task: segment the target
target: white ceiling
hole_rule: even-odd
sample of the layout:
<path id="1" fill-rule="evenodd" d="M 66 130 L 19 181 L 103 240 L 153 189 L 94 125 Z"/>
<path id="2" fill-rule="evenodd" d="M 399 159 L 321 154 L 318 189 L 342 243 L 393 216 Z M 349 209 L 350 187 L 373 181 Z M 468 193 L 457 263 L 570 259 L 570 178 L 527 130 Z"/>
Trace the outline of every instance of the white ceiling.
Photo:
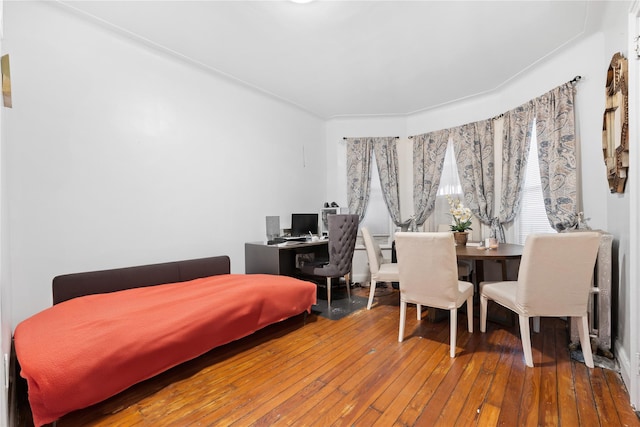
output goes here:
<path id="1" fill-rule="evenodd" d="M 303 5 L 285 1 L 65 1 L 61 2 L 119 31 L 205 68 L 302 108 L 322 118 L 359 115 L 404 115 L 495 90 L 557 50 L 598 28 L 602 3 L 591 1 L 317 1 Z"/>

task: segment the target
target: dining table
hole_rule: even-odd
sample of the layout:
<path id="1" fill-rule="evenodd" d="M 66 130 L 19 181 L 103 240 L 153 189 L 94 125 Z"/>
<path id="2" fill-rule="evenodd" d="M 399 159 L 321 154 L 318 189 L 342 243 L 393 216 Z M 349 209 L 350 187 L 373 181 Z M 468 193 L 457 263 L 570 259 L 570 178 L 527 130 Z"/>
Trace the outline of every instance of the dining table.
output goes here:
<path id="1" fill-rule="evenodd" d="M 485 246 L 473 245 L 456 245 L 456 255 L 458 260 L 470 260 L 474 262 L 475 266 L 475 273 L 476 285 L 485 280 L 484 275 L 484 261 L 497 261 L 501 263 L 502 280 L 508 280 L 507 267 L 506 260 L 512 260 L 521 259 L 524 247 L 523 245 L 506 243 L 501 243 L 495 248 L 489 248 Z"/>
<path id="2" fill-rule="evenodd" d="M 475 277 L 474 286 L 474 305 L 479 304 L 479 286 L 481 282 L 485 281 L 484 266 L 485 261 L 493 261 L 501 263 L 501 276 L 500 280 L 504 281 L 509 280 L 507 268 L 507 260 L 520 260 L 523 253 L 524 246 L 519 244 L 499 243 L 494 249 L 476 244 L 460 245 L 456 245 L 456 254 L 458 260 L 471 260 L 474 264 Z M 493 304 L 488 313 L 488 320 L 494 322 L 509 326 L 514 325 L 514 318 L 513 314 L 510 310 Z M 479 311 L 474 308 L 474 315 L 479 316 Z M 442 317 L 442 313 L 438 314 L 434 313 L 434 317 Z M 510 279 L 515 281 L 518 277 Z"/>
<path id="3" fill-rule="evenodd" d="M 485 261 L 495 261 L 501 264 L 501 280 L 508 281 L 507 260 L 520 260 L 522 256 L 524 247 L 523 245 L 507 243 L 500 243 L 493 249 L 475 242 L 470 242 L 466 245 L 456 245 L 456 255 L 458 260 L 468 260 L 473 262 L 475 275 L 474 286 L 475 289 L 474 294 L 475 306 L 479 301 L 479 284 L 485 280 L 484 267 Z M 497 308 L 489 312 L 489 320 L 508 325 L 512 325 L 514 321 L 512 314 L 508 309 Z M 435 309 L 428 310 L 427 318 L 432 321 L 438 321 L 448 318 L 448 314 L 445 310 Z M 397 262 L 397 258 L 394 241 L 392 245 L 392 262 Z M 393 287 L 398 288 L 397 283 Z"/>
<path id="4" fill-rule="evenodd" d="M 468 260 L 473 261 L 475 269 L 476 286 L 484 280 L 484 261 L 499 261 L 502 265 L 502 276 L 501 280 L 508 280 L 506 260 L 519 260 L 522 256 L 524 246 L 519 244 L 501 243 L 495 248 L 490 248 L 471 242 L 470 244 L 464 245 L 456 245 L 456 255 L 458 260 Z M 395 239 L 392 244 L 392 262 L 397 262 L 397 256 L 395 248 Z"/>

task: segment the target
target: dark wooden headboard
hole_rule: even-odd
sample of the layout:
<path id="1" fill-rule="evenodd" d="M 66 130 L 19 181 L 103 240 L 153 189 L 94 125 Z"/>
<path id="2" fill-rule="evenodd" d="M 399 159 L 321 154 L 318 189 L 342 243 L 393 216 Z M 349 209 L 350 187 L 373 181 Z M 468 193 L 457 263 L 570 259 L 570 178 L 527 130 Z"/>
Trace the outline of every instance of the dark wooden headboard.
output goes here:
<path id="1" fill-rule="evenodd" d="M 230 273 L 230 260 L 228 256 L 218 256 L 205 258 L 122 268 L 62 275 L 55 277 L 52 284 L 53 298 L 53 305 L 70 299 L 86 295 L 113 292 L 133 288 L 185 281 L 211 276 Z"/>

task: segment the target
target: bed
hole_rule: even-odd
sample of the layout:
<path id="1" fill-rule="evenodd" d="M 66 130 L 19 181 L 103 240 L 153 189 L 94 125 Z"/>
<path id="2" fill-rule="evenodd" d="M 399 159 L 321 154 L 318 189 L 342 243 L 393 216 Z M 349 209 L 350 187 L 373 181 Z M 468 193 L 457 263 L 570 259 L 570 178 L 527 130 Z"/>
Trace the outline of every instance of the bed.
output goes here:
<path id="1" fill-rule="evenodd" d="M 316 285 L 287 276 L 230 274 L 230 258 L 223 256 L 59 276 L 53 280 L 53 306 L 21 322 L 14 332 L 14 343 L 21 375 L 27 382 L 29 400 L 35 426 L 51 423 L 68 413 L 102 401 L 137 383 L 222 345 L 246 336 L 266 326 L 309 311 L 316 300 Z"/>

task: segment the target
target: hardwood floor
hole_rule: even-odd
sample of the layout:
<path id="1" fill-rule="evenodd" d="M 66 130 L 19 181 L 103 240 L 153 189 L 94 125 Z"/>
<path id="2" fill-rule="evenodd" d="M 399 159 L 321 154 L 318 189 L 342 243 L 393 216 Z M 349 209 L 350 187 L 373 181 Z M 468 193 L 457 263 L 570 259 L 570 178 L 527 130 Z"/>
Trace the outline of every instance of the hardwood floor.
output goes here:
<path id="1" fill-rule="evenodd" d="M 363 426 L 527 426 L 531 425 L 594 426 L 640 426 L 640 422 L 629 404 L 629 396 L 617 372 L 600 368 L 588 369 L 584 364 L 570 359 L 566 323 L 557 319 L 542 319 L 540 333 L 531 337 L 535 368 L 526 368 L 517 326 L 507 327 L 490 323 L 485 334 L 479 332 L 478 318 L 474 323 L 474 334 L 466 332 L 466 316 L 459 314 L 456 358 L 449 358 L 449 322 L 416 321 L 415 305 L 408 310 L 405 341 L 397 343 L 399 312 L 397 291 L 384 290 L 371 311 L 364 309 L 336 322 L 310 314 L 304 326 L 301 316 L 267 328 L 251 336 L 217 349 L 134 387 L 100 404 L 67 415 L 57 422 L 57 426 L 260 426 L 283 425 L 306 426 L 352 425 Z M 30 426 L 28 406 L 20 409 L 22 426 Z M 355 294 L 366 295 L 369 289 L 355 289 Z"/>

